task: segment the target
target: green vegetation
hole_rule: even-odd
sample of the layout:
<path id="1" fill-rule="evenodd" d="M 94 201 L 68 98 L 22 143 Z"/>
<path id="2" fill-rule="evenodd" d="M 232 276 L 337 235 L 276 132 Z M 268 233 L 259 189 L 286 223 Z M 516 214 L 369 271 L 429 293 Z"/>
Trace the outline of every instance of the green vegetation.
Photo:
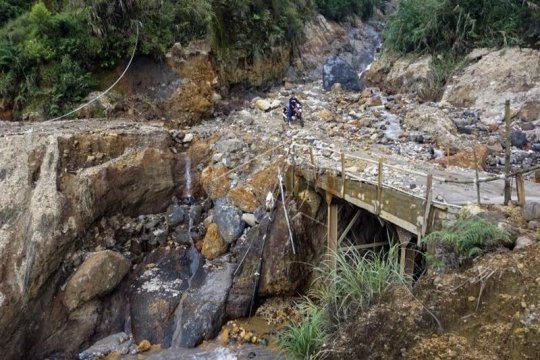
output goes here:
<path id="1" fill-rule="evenodd" d="M 216 54 L 222 59 L 241 60 L 249 64 L 258 56 L 271 56 L 280 45 L 297 42 L 302 36 L 303 23 L 314 11 L 314 4 L 309 0 L 296 1 L 288 0 L 118 0 L 88 0 L 40 1 L 0 0 L 0 98 L 19 115 L 25 112 L 35 111 L 48 116 L 55 116 L 65 112 L 79 102 L 98 85 L 94 74 L 113 68 L 126 58 L 135 41 L 136 33 L 135 21 L 140 24 L 140 38 L 138 53 L 161 58 L 175 42 L 186 44 L 193 39 L 209 37 Z"/>
<path id="2" fill-rule="evenodd" d="M 464 56 L 472 49 L 478 47 L 494 47 L 524 45 L 536 47 L 540 46 L 540 0 L 402 0 L 398 10 L 390 19 L 384 34 L 384 46 L 386 51 L 401 53 L 434 54 L 434 66 L 437 77 L 435 87 L 440 88 L 445 84 L 451 73 L 463 63 Z"/>
<path id="3" fill-rule="evenodd" d="M 532 20 L 532 13 L 538 15 L 538 2 L 518 0 L 403 0 L 396 14 L 391 17 L 385 32 L 385 46 L 389 49 L 405 53 L 414 52 L 422 52 L 439 53 L 449 51 L 456 53 L 463 53 L 475 47 L 492 47 L 518 45 L 523 44 L 532 33 L 527 30 Z"/>
<path id="4" fill-rule="evenodd" d="M 430 233 L 424 240 L 427 242 L 436 242 L 447 246 L 462 258 L 471 258 L 479 255 L 486 249 L 492 248 L 502 244 L 509 245 L 512 243 L 510 235 L 508 232 L 487 221 L 476 216 L 471 216 L 465 215 L 457 220 L 455 224 L 446 229 L 444 229 Z"/>
<path id="5" fill-rule="evenodd" d="M 316 0 L 316 3 L 319 10 L 323 15 L 331 19 L 338 20 L 342 20 L 353 14 L 360 16 L 364 19 L 366 19 L 373 15 L 374 9 L 380 2 L 380 0 Z"/>
<path id="6" fill-rule="evenodd" d="M 400 273 L 397 252 L 398 247 L 394 246 L 386 255 L 369 251 L 364 253 L 358 250 L 352 249 L 340 252 L 334 255 L 335 268 L 326 263 L 314 269 L 316 275 L 316 279 L 308 298 L 299 306 L 302 319 L 299 323 L 291 325 L 280 337 L 280 343 L 283 348 L 290 356 L 300 359 L 307 359 L 317 357 L 324 349 L 324 345 L 340 323 L 366 309 L 392 284 L 403 284 L 407 281 Z"/>
<path id="7" fill-rule="evenodd" d="M 328 332 L 326 328 L 327 321 L 325 318 L 326 315 L 322 309 L 310 300 L 306 298 L 304 303 L 298 305 L 302 320 L 297 324 L 290 325 L 284 333 L 280 336 L 279 341 L 282 348 L 286 350 L 288 354 L 293 358 L 300 359 L 308 359 L 316 357 L 323 345 L 328 339 Z"/>
<path id="8" fill-rule="evenodd" d="M 95 74 L 112 69 L 126 58 L 135 42 L 136 34 L 135 22 L 139 23 L 140 33 L 138 53 L 161 58 L 176 41 L 185 44 L 194 39 L 209 38 L 215 55 L 226 64 L 242 63 L 250 64 L 260 57 L 281 56 L 280 47 L 285 44 L 296 45 L 302 38 L 303 22 L 311 17 L 318 9 L 331 18 L 340 20 L 351 14 L 357 14 L 365 18 L 370 16 L 379 0 L 271 0 L 50 0 L 46 1 L 18 0 L 0 0 L 0 100 L 18 115 L 29 112 L 37 112 L 48 117 L 62 114 L 84 99 L 97 85 Z"/>

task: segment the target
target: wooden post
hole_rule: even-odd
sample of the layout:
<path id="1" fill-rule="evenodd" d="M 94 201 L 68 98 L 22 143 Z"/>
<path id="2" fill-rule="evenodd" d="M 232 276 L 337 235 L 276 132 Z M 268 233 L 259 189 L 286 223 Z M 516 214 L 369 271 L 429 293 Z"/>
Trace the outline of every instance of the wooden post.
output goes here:
<path id="1" fill-rule="evenodd" d="M 535 183 L 540 183 L 540 170 L 536 170 L 538 171 L 535 171 Z"/>
<path id="2" fill-rule="evenodd" d="M 516 177 L 516 185 L 518 201 L 519 206 L 524 206 L 526 202 L 525 187 L 524 179 L 522 174 L 517 174 Z"/>
<path id="3" fill-rule="evenodd" d="M 290 244 L 292 249 L 293 254 L 296 255 L 296 250 L 292 231 L 291 226 L 289 219 L 287 210 L 283 185 L 283 181 L 280 169 L 278 167 L 278 178 L 281 195 L 281 198 L 285 217 L 286 221 L 288 227 Z"/>
<path id="4" fill-rule="evenodd" d="M 332 203 L 333 195 L 326 191 L 326 200 L 328 209 L 327 216 L 327 260 L 332 262 L 331 263 L 332 268 L 335 268 L 335 259 L 334 255 L 337 250 L 338 230 L 338 210 L 337 205 Z"/>
<path id="5" fill-rule="evenodd" d="M 383 158 L 379 158 L 378 165 L 378 177 L 377 198 L 377 210 L 375 214 L 380 215 L 382 208 L 382 201 L 383 181 Z"/>
<path id="6" fill-rule="evenodd" d="M 511 167 L 511 122 L 510 105 L 510 101 L 506 99 L 505 106 L 505 174 L 504 197 L 504 205 L 508 205 L 511 200 L 511 180 L 509 176 Z"/>
<path id="7" fill-rule="evenodd" d="M 479 166 L 477 157 L 476 148 L 473 148 L 473 152 L 475 165 L 475 179 L 477 195 L 477 203 L 480 207 L 481 203 L 480 186 L 479 177 L 479 173 L 478 166 Z"/>
<path id="8" fill-rule="evenodd" d="M 427 175 L 426 184 L 426 200 L 424 216 L 422 224 L 422 227 L 420 236 L 423 236 L 425 235 L 427 231 L 427 227 L 429 219 L 433 194 L 433 177 L 432 173 Z M 420 243 L 420 238 L 419 236 L 419 241 Z"/>
<path id="9" fill-rule="evenodd" d="M 315 160 L 313 151 L 313 147 L 311 146 L 309 147 L 310 155 L 310 160 L 313 167 L 314 176 L 314 180 L 316 183 L 318 176 L 318 172 L 315 164 Z"/>
<path id="10" fill-rule="evenodd" d="M 342 178 L 341 197 L 344 198 L 345 196 L 345 185 L 346 181 L 345 166 L 345 155 L 342 149 L 341 154 L 341 172 Z"/>
<path id="11" fill-rule="evenodd" d="M 338 246 L 345 238 L 356 222 L 359 217 L 361 213 L 361 212 L 360 208 L 356 213 L 353 218 L 348 225 L 339 238 L 337 242 Z"/>
<path id="12" fill-rule="evenodd" d="M 296 148 L 294 144 L 292 144 L 292 168 L 293 166 L 292 173 L 292 191 L 291 191 L 295 196 L 296 194 L 296 165 L 295 161 L 296 153 Z"/>

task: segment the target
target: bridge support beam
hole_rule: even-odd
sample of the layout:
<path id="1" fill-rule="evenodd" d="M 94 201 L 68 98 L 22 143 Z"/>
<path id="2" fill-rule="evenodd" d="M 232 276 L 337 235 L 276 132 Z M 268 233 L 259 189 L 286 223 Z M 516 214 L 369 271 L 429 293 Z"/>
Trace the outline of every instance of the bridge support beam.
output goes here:
<path id="1" fill-rule="evenodd" d="M 415 255 L 409 250 L 408 252 L 407 247 L 412 238 L 413 234 L 401 228 L 397 227 L 397 232 L 400 244 L 400 270 L 401 274 L 407 273 L 412 274 L 414 267 L 414 257 L 411 258 L 411 255 Z"/>
<path id="2" fill-rule="evenodd" d="M 327 259 L 331 262 L 331 266 L 335 268 L 335 261 L 333 255 L 337 250 L 338 240 L 338 208 L 337 204 L 333 204 L 332 201 L 333 197 L 331 193 L 326 192 L 327 214 Z"/>

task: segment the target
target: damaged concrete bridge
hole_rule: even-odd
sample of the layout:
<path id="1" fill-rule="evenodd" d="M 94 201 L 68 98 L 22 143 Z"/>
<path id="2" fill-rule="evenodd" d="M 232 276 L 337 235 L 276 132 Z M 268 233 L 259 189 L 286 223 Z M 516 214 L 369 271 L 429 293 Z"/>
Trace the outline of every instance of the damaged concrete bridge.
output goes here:
<path id="1" fill-rule="evenodd" d="M 362 209 L 377 217 L 381 224 L 388 223 L 393 224 L 400 242 L 402 271 L 411 270 L 413 265 L 407 260 L 414 257 L 410 244 L 413 239 L 419 245 L 427 233 L 443 226 L 454 219 L 462 207 L 470 203 L 493 204 L 503 204 L 504 176 L 495 176 L 470 170 L 458 169 L 453 172 L 435 170 L 427 164 L 411 164 L 404 161 L 386 159 L 357 153 L 352 154 L 331 148 L 314 148 L 310 146 L 293 144 L 289 153 L 289 168 L 286 181 L 287 188 L 297 194 L 307 189 L 314 190 L 325 197 L 327 205 L 327 239 L 328 251 L 335 251 L 355 225 Z M 524 180 L 524 173 L 514 174 L 515 184 L 512 195 L 522 206 L 529 199 L 540 200 L 540 184 Z M 359 208 L 346 227 L 341 226 L 342 232 L 338 235 L 338 206 L 341 202 Z M 355 248 L 365 249 L 385 245 L 389 243 L 375 241 L 371 243 L 355 244 Z"/>

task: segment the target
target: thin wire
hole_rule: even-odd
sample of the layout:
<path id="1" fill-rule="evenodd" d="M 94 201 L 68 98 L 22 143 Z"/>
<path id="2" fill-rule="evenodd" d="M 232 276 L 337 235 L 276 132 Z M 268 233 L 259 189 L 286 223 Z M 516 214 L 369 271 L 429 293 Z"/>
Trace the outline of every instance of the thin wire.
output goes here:
<path id="1" fill-rule="evenodd" d="M 136 51 L 138 46 L 139 38 L 139 23 L 140 22 L 136 21 L 136 26 L 137 36 L 135 45 L 132 52 L 131 57 L 125 69 L 118 79 L 108 88 L 103 92 L 88 102 L 65 114 L 55 118 L 46 121 L 55 121 L 60 120 L 69 116 L 77 112 L 93 103 L 98 100 L 112 90 L 120 81 L 125 75 L 129 69 L 135 56 Z"/>

